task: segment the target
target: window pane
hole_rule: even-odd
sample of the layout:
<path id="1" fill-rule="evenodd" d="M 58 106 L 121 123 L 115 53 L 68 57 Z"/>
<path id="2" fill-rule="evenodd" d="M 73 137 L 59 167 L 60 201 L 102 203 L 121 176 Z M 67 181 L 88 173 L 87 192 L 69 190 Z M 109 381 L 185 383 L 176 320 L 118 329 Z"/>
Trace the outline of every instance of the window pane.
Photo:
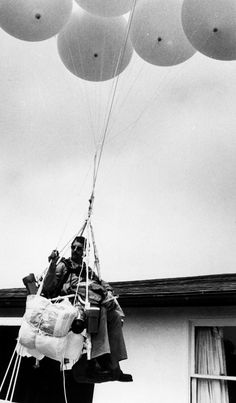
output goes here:
<path id="1" fill-rule="evenodd" d="M 227 383 L 226 381 L 216 380 L 196 379 L 192 379 L 192 398 L 191 403 L 231 403 L 231 400 L 229 400 L 229 395 Z M 235 403 L 235 399 L 234 402 Z"/>
<path id="2" fill-rule="evenodd" d="M 234 381 L 229 381 L 227 382 L 228 384 L 228 391 L 229 399 L 229 403 L 235 403 L 236 401 L 236 382 Z"/>
<path id="3" fill-rule="evenodd" d="M 236 327 L 225 326 L 227 327 L 195 327 L 195 372 L 200 374 L 221 375 L 236 376 Z"/>
<path id="4" fill-rule="evenodd" d="M 229 376 L 235 376 L 235 381 L 229 381 L 206 379 L 192 379 L 192 403 L 236 403 L 236 327 L 204 327 L 195 327 L 195 372 L 202 375 Z"/>
<path id="5" fill-rule="evenodd" d="M 232 376 L 236 376 L 236 327 L 224 327 L 223 330 L 224 344 L 226 361 L 226 365 L 227 375 Z"/>
<path id="6" fill-rule="evenodd" d="M 199 374 L 210 375 L 226 375 L 226 369 L 225 352 L 223 338 L 223 329 L 218 327 L 197 327 L 195 333 L 195 372 Z"/>

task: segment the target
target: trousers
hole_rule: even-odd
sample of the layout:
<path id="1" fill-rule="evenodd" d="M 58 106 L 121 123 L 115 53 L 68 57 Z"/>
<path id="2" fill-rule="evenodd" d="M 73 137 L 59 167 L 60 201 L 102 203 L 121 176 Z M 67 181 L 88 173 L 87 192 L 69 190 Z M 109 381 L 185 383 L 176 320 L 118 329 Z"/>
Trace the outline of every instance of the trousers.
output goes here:
<path id="1" fill-rule="evenodd" d="M 92 335 L 91 338 L 92 345 L 91 358 L 96 358 L 102 355 L 106 354 L 110 354 L 111 363 L 113 368 L 116 368 L 121 360 L 127 359 L 127 352 L 124 339 L 122 325 L 121 317 L 119 313 L 115 310 L 108 310 L 104 307 L 101 307 L 100 314 L 100 319 L 99 323 L 98 332 Z"/>

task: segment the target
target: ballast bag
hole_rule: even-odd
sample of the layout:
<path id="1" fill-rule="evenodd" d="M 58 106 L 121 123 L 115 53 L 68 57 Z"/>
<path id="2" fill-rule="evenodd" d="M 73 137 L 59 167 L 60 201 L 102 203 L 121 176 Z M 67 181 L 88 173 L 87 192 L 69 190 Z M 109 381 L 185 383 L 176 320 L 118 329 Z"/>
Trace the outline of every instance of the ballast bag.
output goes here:
<path id="1" fill-rule="evenodd" d="M 32 324 L 33 326 L 38 327 L 41 321 L 41 318 L 42 314 L 48 305 L 49 306 L 51 303 L 51 301 L 39 295 L 28 295 L 27 297 L 26 304 L 26 308 L 24 316 L 24 320 L 27 322 Z"/>
<path id="2" fill-rule="evenodd" d="M 19 343 L 19 340 L 16 346 L 16 351 L 19 356 L 24 357 L 33 357 L 37 359 L 38 360 L 40 360 L 44 358 L 44 355 L 40 353 L 35 349 L 31 349 L 26 347 Z"/>
<path id="3" fill-rule="evenodd" d="M 67 341 L 66 335 L 65 337 L 54 337 L 46 334 L 40 333 L 36 335 L 36 347 L 37 351 L 46 356 L 49 358 L 56 360 L 60 362 L 64 359 L 65 352 L 66 347 Z"/>
<path id="4" fill-rule="evenodd" d="M 39 331 L 37 332 L 41 331 L 52 336 L 59 337 L 63 337 L 69 332 L 71 325 L 73 321 L 77 315 L 77 308 L 70 303 L 68 299 L 64 299 L 62 302 L 58 302 L 53 303 L 48 299 L 45 298 L 38 295 L 28 295 L 26 305 L 26 310 L 23 319 L 22 325 L 26 327 L 24 324 L 24 321 Z M 35 348 L 30 346 L 21 341 L 23 345 L 29 348 Z"/>
<path id="5" fill-rule="evenodd" d="M 36 348 L 39 353 L 57 361 L 62 362 L 66 358 L 74 361 L 78 361 L 82 354 L 84 343 L 84 337 L 80 334 L 74 334 L 73 332 L 69 332 L 67 336 L 63 337 L 55 337 L 45 334 L 41 333 L 37 334 L 36 339 Z"/>
<path id="6" fill-rule="evenodd" d="M 57 303 L 51 303 L 47 305 L 45 309 L 42 313 L 41 320 L 39 325 L 39 329 L 43 332 L 49 335 L 56 337 L 62 337 L 66 336 L 70 329 L 73 321 L 77 315 L 77 309 L 66 299 L 61 302 Z"/>
<path id="7" fill-rule="evenodd" d="M 70 331 L 66 337 L 66 346 L 64 356 L 64 358 L 70 359 L 68 360 L 78 361 L 82 354 L 82 352 L 84 344 L 84 336 L 81 334 L 76 334 Z"/>
<path id="8" fill-rule="evenodd" d="M 46 356 L 50 358 L 61 362 L 64 358 L 66 354 L 74 360 L 81 354 L 82 336 L 78 337 L 68 336 L 73 321 L 77 316 L 78 312 L 78 308 L 72 305 L 67 298 L 63 299 L 61 302 L 57 301 L 54 302 L 38 295 L 29 295 L 27 299 L 26 309 L 18 336 L 18 343 L 27 349 L 26 353 L 40 359 Z"/>
<path id="9" fill-rule="evenodd" d="M 18 342 L 23 346 L 30 349 L 35 349 L 35 343 L 36 335 L 38 331 L 38 329 L 27 322 L 23 319 L 23 321 L 20 328 L 18 336 Z"/>

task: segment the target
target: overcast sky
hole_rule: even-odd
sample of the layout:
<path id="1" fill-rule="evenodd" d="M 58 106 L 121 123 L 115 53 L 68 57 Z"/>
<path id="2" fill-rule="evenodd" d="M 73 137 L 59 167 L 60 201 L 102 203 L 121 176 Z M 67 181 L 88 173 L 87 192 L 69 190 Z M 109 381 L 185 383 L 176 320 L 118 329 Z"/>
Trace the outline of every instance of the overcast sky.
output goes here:
<path id="1" fill-rule="evenodd" d="M 109 281 L 172 277 L 235 272 L 236 258 L 236 113 L 236 62 L 217 61 L 197 53 L 186 62 L 176 67 L 157 67 L 144 62 L 135 53 L 129 66 L 120 76 L 109 129 L 102 156 L 96 187 L 93 220 L 103 277 Z M 0 68 L 0 125 L 1 245 L 0 256 L 1 288 L 22 286 L 22 277 L 31 272 L 39 274 L 47 267 L 47 257 L 53 248 L 61 249 L 81 226 L 86 215 L 92 185 L 93 157 L 101 139 L 101 128 L 105 118 L 112 82 L 100 83 L 89 83 L 74 76 L 62 64 L 57 51 L 56 38 L 34 43 L 18 40 L 0 30 L 1 55 Z"/>

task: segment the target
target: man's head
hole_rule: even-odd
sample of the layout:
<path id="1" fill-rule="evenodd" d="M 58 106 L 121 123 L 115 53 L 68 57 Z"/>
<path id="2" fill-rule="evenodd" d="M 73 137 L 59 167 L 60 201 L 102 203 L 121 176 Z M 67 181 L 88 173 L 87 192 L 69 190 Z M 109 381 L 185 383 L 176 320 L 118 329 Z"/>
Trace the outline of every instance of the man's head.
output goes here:
<path id="1" fill-rule="evenodd" d="M 86 238 L 85 238 L 82 236 L 76 236 L 71 245 L 71 257 L 74 262 L 78 263 L 82 263 L 84 249 L 86 246 Z"/>

